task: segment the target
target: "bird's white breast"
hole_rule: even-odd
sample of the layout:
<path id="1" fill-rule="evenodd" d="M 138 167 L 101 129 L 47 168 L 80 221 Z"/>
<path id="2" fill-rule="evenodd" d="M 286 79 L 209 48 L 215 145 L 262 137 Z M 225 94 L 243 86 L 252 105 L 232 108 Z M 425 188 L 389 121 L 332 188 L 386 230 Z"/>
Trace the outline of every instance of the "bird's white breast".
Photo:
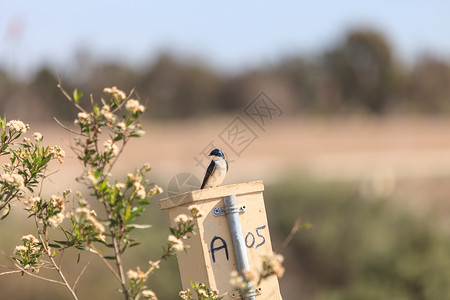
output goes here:
<path id="1" fill-rule="evenodd" d="M 221 158 L 215 158 L 213 159 L 216 165 L 216 167 L 214 171 L 211 175 L 211 176 L 205 185 L 205 187 L 209 188 L 210 187 L 216 187 L 220 185 L 224 181 L 226 173 L 227 173 L 227 165 L 225 159 Z"/>

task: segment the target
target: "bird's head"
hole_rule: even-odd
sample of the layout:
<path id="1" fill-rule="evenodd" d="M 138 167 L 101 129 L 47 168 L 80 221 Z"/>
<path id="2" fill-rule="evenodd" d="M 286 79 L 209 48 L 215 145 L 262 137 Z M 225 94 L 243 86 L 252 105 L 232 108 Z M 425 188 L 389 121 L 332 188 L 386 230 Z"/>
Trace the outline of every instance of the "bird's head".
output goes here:
<path id="1" fill-rule="evenodd" d="M 220 149 L 215 149 L 211 151 L 209 155 L 209 156 L 218 157 L 218 158 L 220 157 L 225 159 L 225 157 L 223 153 Z"/>

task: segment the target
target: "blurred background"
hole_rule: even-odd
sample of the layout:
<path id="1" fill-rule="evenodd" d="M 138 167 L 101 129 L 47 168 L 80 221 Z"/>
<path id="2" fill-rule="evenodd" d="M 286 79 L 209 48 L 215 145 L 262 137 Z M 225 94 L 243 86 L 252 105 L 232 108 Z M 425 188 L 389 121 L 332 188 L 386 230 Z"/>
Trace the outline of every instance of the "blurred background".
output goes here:
<path id="1" fill-rule="evenodd" d="M 67 91 L 77 88 L 85 93 L 82 105 L 88 105 L 90 92 L 98 100 L 104 87 L 117 86 L 125 92 L 135 88 L 138 97 L 147 107 L 144 120 L 146 135 L 130 143 L 114 172 L 119 177 L 148 161 L 152 166 L 152 181 L 175 194 L 191 187 L 182 180 L 189 177 L 194 183 L 202 179 L 206 165 L 204 153 L 214 146 L 222 148 L 230 159 L 230 170 L 224 184 L 263 180 L 265 184 L 265 199 L 274 250 L 285 255 L 286 275 L 279 281 L 284 299 L 340 300 L 381 299 L 450 299 L 450 201 L 450 19 L 450 1 L 396 1 L 388 4 L 377 1 L 283 1 L 216 2 L 78 1 L 73 3 L 0 0 L 0 113 L 9 119 L 20 119 L 44 135 L 44 143 L 62 145 L 66 151 L 65 164 L 51 166 L 56 173 L 44 184 L 43 194 L 49 195 L 68 188 L 83 190 L 73 181 L 82 171 L 70 148 L 73 136 L 55 122 L 54 117 L 70 127 L 77 112 L 56 87 L 59 75 Z M 66 253 L 63 265 L 73 281 L 85 264 L 90 265 L 78 284 L 81 299 L 122 299 L 114 289 L 118 287 L 111 273 L 88 254 L 84 254 L 79 264 Z M 153 222 L 154 227 L 138 233 L 144 245 L 133 249 L 126 255 L 127 269 L 157 259 L 169 231 L 167 213 L 160 211 L 155 198 L 142 219 L 142 223 Z M 63 288 L 28 277 L 12 275 L 0 277 L 1 299 L 71 299 Z M 17 203 L 11 215 L 0 223 L 1 266 L 9 266 L 8 258 L 22 235 L 33 232 L 33 222 L 24 219 L 21 203 Z M 149 285 L 163 299 L 175 299 L 180 287 L 176 259 L 165 263 Z M 298 231 L 287 245 L 283 243 L 297 220 L 314 224 L 312 229 Z M 246 131 L 241 143 L 229 136 L 234 125 Z"/>

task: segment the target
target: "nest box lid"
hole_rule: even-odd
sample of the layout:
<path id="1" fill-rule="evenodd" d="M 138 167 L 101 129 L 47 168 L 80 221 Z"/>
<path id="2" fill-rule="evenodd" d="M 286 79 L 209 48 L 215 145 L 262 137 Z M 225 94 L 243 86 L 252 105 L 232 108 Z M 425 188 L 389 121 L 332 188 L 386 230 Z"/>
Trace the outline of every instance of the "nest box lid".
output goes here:
<path id="1" fill-rule="evenodd" d="M 213 188 L 209 188 L 205 189 L 197 190 L 166 198 L 159 200 L 160 209 L 167 209 L 178 206 L 204 200 L 221 198 L 230 195 L 239 195 L 257 192 L 261 192 L 265 189 L 262 181 L 254 181 L 252 182 L 244 183 L 221 186 Z"/>

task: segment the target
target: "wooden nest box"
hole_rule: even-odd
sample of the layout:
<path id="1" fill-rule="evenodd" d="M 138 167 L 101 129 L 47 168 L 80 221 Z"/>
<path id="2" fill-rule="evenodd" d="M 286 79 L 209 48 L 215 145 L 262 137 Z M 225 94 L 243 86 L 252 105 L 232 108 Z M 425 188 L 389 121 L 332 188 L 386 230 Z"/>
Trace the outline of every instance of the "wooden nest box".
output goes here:
<path id="1" fill-rule="evenodd" d="M 272 254 L 272 247 L 263 196 L 264 186 L 262 181 L 251 182 L 193 191 L 160 200 L 159 204 L 161 209 L 167 209 L 172 226 L 175 225 L 174 218 L 181 214 L 190 215 L 189 206 L 195 204 L 199 206 L 203 214 L 197 221 L 197 234 L 184 241 L 189 247 L 186 253 L 181 251 L 178 255 L 178 263 L 183 289 L 192 289 L 190 282 L 201 282 L 213 289 L 218 290 L 220 294 L 226 294 L 224 299 L 242 299 L 239 294 L 230 283 L 230 272 L 235 271 L 241 272 L 243 267 L 258 274 L 262 267 L 261 255 Z M 274 300 L 281 299 L 277 277 L 274 274 L 261 282 L 259 286 L 254 286 L 254 296 L 247 299 L 268 300 Z M 230 205 L 231 200 L 234 204 Z"/>

